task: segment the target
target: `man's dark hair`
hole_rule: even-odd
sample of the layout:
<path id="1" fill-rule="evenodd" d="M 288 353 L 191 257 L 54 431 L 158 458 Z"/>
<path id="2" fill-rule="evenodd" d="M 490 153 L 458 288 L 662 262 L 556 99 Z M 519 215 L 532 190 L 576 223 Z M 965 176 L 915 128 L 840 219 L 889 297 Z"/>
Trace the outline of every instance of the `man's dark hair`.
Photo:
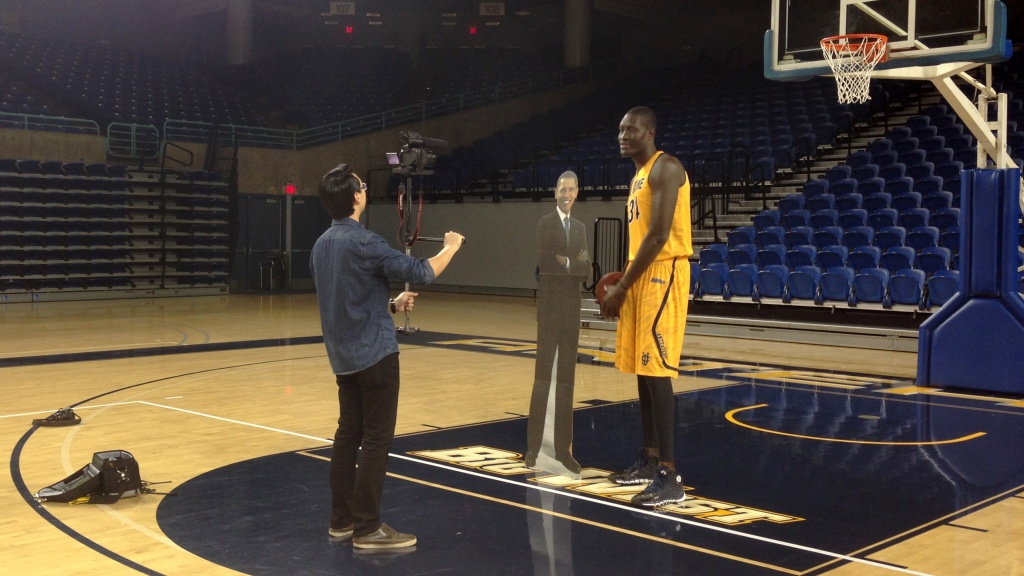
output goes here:
<path id="1" fill-rule="evenodd" d="M 347 164 L 341 164 L 323 176 L 319 186 L 319 197 L 323 206 L 333 219 L 338 220 L 349 217 L 354 213 L 355 203 L 355 195 L 359 188 L 359 180 L 352 172 Z"/>
<path id="2" fill-rule="evenodd" d="M 653 130 L 656 130 L 657 124 L 655 111 L 650 108 L 642 106 L 638 106 L 630 109 L 627 113 L 628 114 L 636 116 L 640 118 L 643 125 Z"/>

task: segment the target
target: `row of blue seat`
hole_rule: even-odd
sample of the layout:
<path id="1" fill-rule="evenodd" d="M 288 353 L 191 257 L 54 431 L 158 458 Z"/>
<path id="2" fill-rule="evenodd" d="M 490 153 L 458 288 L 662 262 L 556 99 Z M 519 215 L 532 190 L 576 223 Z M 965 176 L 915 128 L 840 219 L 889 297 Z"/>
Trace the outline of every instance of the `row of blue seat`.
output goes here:
<path id="1" fill-rule="evenodd" d="M 729 250 L 724 256 L 718 246 L 701 249 L 698 264 L 701 269 L 707 268 L 713 264 L 724 264 L 731 270 L 740 265 L 751 264 L 763 269 L 770 265 L 785 265 L 791 270 L 803 265 L 815 265 L 825 269 L 836 267 L 850 267 L 857 271 L 871 267 L 883 267 L 893 271 L 905 268 L 918 268 L 930 276 L 941 270 L 958 267 L 959 256 L 949 248 L 940 246 L 930 246 L 917 250 L 909 246 L 893 246 L 883 250 L 876 246 L 859 246 L 852 250 L 842 245 L 829 245 L 819 249 L 810 245 L 799 245 L 789 248 L 779 244 L 772 244 L 760 249 L 751 244 L 742 244 Z"/>
<path id="2" fill-rule="evenodd" d="M 737 297 L 744 297 L 759 302 L 765 299 L 776 299 L 782 302 L 805 301 L 816 304 L 838 302 L 853 306 L 863 303 L 881 304 L 885 309 L 897 304 L 912 306 L 924 310 L 945 304 L 959 288 L 959 271 L 943 270 L 930 277 L 918 269 L 900 269 L 893 272 L 884 268 L 866 268 L 858 272 L 849 267 L 834 267 L 823 270 L 817 266 L 800 266 L 793 270 L 781 265 L 770 265 L 761 270 L 751 264 L 742 264 L 731 270 L 724 264 L 713 264 L 699 270 L 694 289 L 694 297 L 700 299 L 712 294 L 727 300 Z"/>

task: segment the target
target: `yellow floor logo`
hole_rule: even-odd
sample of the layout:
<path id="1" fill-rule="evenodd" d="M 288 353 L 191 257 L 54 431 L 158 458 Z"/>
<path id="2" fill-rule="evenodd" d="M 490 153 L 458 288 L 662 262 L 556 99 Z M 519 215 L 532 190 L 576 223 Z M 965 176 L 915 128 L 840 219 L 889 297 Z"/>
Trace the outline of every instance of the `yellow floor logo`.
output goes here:
<path id="1" fill-rule="evenodd" d="M 660 511 L 696 518 L 730 526 L 734 526 L 761 521 L 776 523 L 802 522 L 803 518 L 695 496 L 693 487 L 686 487 L 689 496 L 683 502 L 659 508 Z M 534 474 L 533 470 L 526 467 L 519 453 L 490 447 L 478 445 L 451 449 L 416 451 L 409 454 L 455 465 L 501 475 Z M 606 478 L 610 471 L 594 468 L 583 468 L 580 480 L 555 475 L 533 478 L 538 484 L 570 490 L 583 494 L 628 503 L 633 495 L 643 490 L 643 486 L 621 486 L 608 482 Z"/>

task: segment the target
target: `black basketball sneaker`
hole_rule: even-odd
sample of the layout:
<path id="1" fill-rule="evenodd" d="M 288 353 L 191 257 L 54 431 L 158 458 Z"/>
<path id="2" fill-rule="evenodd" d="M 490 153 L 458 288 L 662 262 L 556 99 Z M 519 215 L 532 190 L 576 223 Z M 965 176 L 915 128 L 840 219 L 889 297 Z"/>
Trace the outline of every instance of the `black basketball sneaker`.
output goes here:
<path id="1" fill-rule="evenodd" d="M 637 506 L 655 507 L 684 501 L 686 497 L 681 477 L 678 473 L 663 466 L 659 466 L 655 478 L 644 491 L 633 496 L 630 503 Z"/>
<path id="2" fill-rule="evenodd" d="M 646 457 L 642 456 L 624 471 L 610 474 L 607 478 L 610 482 L 620 485 L 638 485 L 651 483 L 654 479 L 658 469 L 658 460 L 654 457 Z"/>

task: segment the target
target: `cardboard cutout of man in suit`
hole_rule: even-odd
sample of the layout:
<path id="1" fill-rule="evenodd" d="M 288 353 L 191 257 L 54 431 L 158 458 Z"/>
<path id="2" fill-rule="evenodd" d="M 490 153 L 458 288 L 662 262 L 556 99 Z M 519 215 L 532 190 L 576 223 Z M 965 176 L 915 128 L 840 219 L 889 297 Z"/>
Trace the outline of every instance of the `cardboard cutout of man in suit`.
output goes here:
<path id="1" fill-rule="evenodd" d="M 568 171 L 559 176 L 555 191 L 557 209 L 539 219 L 537 231 L 539 266 L 539 283 L 537 308 L 538 328 L 535 380 L 531 401 L 528 426 L 526 464 L 530 468 L 578 478 L 581 468 L 571 454 L 573 427 L 573 397 L 580 322 L 581 285 L 592 271 L 584 224 L 570 216 L 578 191 L 578 179 L 575 173 Z"/>

